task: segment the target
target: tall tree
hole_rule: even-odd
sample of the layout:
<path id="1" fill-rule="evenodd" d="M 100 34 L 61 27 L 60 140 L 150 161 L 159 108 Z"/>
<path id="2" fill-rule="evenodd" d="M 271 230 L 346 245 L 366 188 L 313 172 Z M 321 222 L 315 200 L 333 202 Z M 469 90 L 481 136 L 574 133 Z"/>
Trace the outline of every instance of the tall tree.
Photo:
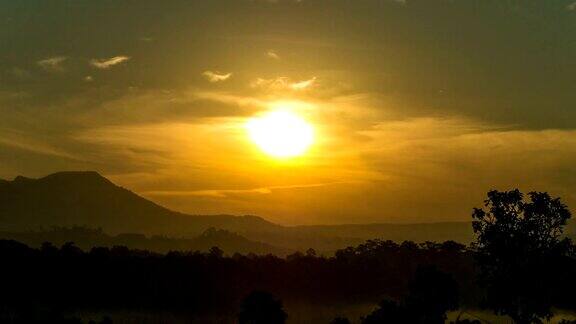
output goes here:
<path id="1" fill-rule="evenodd" d="M 541 323 L 542 319 L 548 319 L 553 315 L 551 310 L 554 291 L 558 284 L 557 280 L 558 262 L 570 252 L 571 240 L 562 237 L 563 229 L 571 215 L 567 207 L 557 198 L 552 198 L 545 192 L 529 192 L 527 201 L 518 189 L 510 191 L 490 191 L 483 208 L 475 208 L 473 212 L 473 230 L 477 236 L 474 244 L 476 259 L 480 270 L 479 281 L 486 289 L 485 306 L 493 310 L 498 314 L 510 316 L 516 323 Z"/>

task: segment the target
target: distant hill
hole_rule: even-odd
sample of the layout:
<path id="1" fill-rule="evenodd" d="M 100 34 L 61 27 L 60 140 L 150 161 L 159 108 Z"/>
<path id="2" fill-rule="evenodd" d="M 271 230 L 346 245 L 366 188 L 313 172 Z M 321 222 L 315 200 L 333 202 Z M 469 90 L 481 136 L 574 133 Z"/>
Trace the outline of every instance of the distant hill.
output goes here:
<path id="1" fill-rule="evenodd" d="M 90 229 L 81 227 L 64 228 L 60 227 L 44 231 L 14 232 L 0 232 L 0 238 L 15 240 L 36 248 L 41 246 L 44 242 L 49 242 L 56 246 L 61 246 L 69 242 L 73 242 L 77 246 L 87 251 L 94 247 L 106 247 L 123 246 L 133 249 L 142 249 L 163 254 L 169 251 L 197 251 L 206 252 L 216 245 L 226 254 L 231 255 L 235 253 L 247 254 L 251 253 L 263 255 L 270 254 L 284 256 L 294 251 L 288 249 L 275 247 L 269 244 L 249 240 L 237 234 L 224 230 L 210 228 L 197 237 L 189 238 L 171 238 L 164 236 L 146 236 L 142 234 L 125 233 L 116 235 L 105 234 L 101 229 Z"/>
<path id="2" fill-rule="evenodd" d="M 377 238 L 398 241 L 411 240 L 416 242 L 453 240 L 466 244 L 473 239 L 470 222 L 452 222 L 409 224 L 362 224 L 295 226 L 283 226 L 272 223 L 256 216 L 213 215 L 190 215 L 172 211 L 114 184 L 96 172 L 88 172 L 60 172 L 38 179 L 32 179 L 19 176 L 12 181 L 0 180 L 0 231 L 14 233 L 50 230 L 54 227 L 69 227 L 80 226 L 90 228 L 100 228 L 111 235 L 126 233 L 144 234 L 149 236 L 158 235 L 189 239 L 198 238 L 209 228 L 222 229 L 254 242 L 262 242 L 278 249 L 303 250 L 312 247 L 323 253 L 329 253 L 341 248 L 361 243 L 369 239 Z M 575 227 L 571 224 L 567 230 L 568 235 L 576 234 Z M 211 244 L 219 242 L 212 237 Z"/>
<path id="3" fill-rule="evenodd" d="M 389 240 L 398 241 L 410 240 L 419 242 L 424 241 L 441 241 L 452 240 L 460 242 L 471 242 L 473 238 L 473 234 L 470 222 L 440 222 L 436 223 L 421 223 L 403 224 L 383 223 L 361 224 L 327 225 L 301 226 L 295 228 L 302 233 L 313 233 L 317 235 L 360 238 L 366 239 L 373 238 L 380 238 L 384 237 Z"/>

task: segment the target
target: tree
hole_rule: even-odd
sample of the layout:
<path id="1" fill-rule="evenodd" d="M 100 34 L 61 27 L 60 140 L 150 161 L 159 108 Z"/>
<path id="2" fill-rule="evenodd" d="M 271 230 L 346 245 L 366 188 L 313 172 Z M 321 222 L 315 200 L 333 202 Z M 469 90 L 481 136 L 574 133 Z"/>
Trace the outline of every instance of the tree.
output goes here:
<path id="1" fill-rule="evenodd" d="M 557 198 L 551 198 L 547 193 L 539 192 L 528 193 L 529 200 L 525 201 L 522 193 L 518 189 L 510 191 L 490 191 L 484 205 L 485 209 L 475 208 L 473 212 L 473 229 L 477 237 L 473 245 L 478 266 L 480 270 L 479 281 L 486 290 L 485 306 L 492 309 L 498 314 L 510 316 L 516 323 L 541 323 L 542 318 L 548 319 L 552 316 L 551 307 L 553 290 L 557 288 L 556 275 L 558 262 L 569 253 L 571 245 L 570 239 L 562 238 L 563 229 L 571 215 L 567 207 Z"/>
<path id="2" fill-rule="evenodd" d="M 220 259 L 221 258 L 224 256 L 224 251 L 218 247 L 217 246 L 213 246 L 215 247 L 210 248 L 209 252 L 209 256 L 211 257 Z"/>
<path id="3" fill-rule="evenodd" d="M 282 303 L 271 294 L 264 291 L 252 291 L 242 302 L 240 312 L 238 316 L 239 324 L 284 324 L 286 320 L 287 316 L 283 309 Z"/>
<path id="4" fill-rule="evenodd" d="M 311 248 L 309 248 L 306 252 L 306 256 L 309 257 L 316 257 L 317 255 L 317 253 L 315 249 Z"/>
<path id="5" fill-rule="evenodd" d="M 406 324 L 410 323 L 409 315 L 406 309 L 401 305 L 394 301 L 390 300 L 384 300 L 379 303 L 377 310 L 376 309 L 370 314 L 362 319 L 362 324 Z"/>
<path id="6" fill-rule="evenodd" d="M 421 266 L 416 271 L 414 278 L 410 284 L 408 295 L 398 303 L 394 301 L 385 300 L 380 303 L 378 308 L 369 315 L 363 319 L 362 324 L 444 324 L 446 319 L 446 312 L 458 308 L 458 286 L 450 274 L 444 273 L 438 270 L 433 266 Z"/>
<path id="7" fill-rule="evenodd" d="M 434 323 L 443 324 L 446 319 L 446 312 L 457 309 L 459 304 L 458 301 L 458 285 L 451 275 L 440 271 L 433 266 L 421 266 L 416 271 L 414 278 L 410 284 L 409 289 L 409 293 L 404 302 L 405 306 L 415 318 L 414 323 Z"/>

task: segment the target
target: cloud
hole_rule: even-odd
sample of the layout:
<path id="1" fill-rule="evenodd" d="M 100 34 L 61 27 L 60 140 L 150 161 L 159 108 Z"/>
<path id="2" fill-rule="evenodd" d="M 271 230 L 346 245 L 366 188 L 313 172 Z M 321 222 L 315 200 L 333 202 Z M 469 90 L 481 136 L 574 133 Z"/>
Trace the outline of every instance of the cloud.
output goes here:
<path id="1" fill-rule="evenodd" d="M 96 68 L 101 69 L 108 69 L 115 65 L 120 64 L 129 60 L 130 60 L 130 57 L 126 56 L 117 56 L 107 59 L 92 59 L 89 64 Z"/>
<path id="2" fill-rule="evenodd" d="M 303 184 L 289 185 L 273 186 L 244 189 L 218 189 L 202 190 L 180 191 L 173 191 L 169 190 L 165 191 L 151 191 L 143 192 L 143 194 L 151 196 L 204 196 L 224 198 L 230 195 L 239 194 L 270 194 L 276 190 L 300 189 L 307 188 L 313 188 L 346 183 L 347 182 L 332 182 L 330 183 L 321 183 Z"/>
<path id="3" fill-rule="evenodd" d="M 52 57 L 37 61 L 37 65 L 41 67 L 43 69 L 47 71 L 55 72 L 56 71 L 61 71 L 63 70 L 62 63 L 67 60 L 67 56 L 54 56 L 56 57 Z"/>
<path id="4" fill-rule="evenodd" d="M 312 79 L 301 81 L 290 84 L 290 88 L 291 88 L 294 90 L 301 90 L 306 89 L 312 86 L 313 86 L 316 81 L 316 77 L 313 77 Z"/>
<path id="5" fill-rule="evenodd" d="M 92 76 L 88 75 L 89 76 L 86 76 L 82 79 L 86 82 L 92 82 L 94 80 Z"/>
<path id="6" fill-rule="evenodd" d="M 265 53 L 267 57 L 275 60 L 279 60 L 280 58 L 280 56 L 276 53 L 277 52 L 273 50 L 269 50 Z"/>
<path id="7" fill-rule="evenodd" d="M 258 78 L 250 84 L 255 88 L 264 88 L 270 90 L 291 90 L 298 91 L 305 90 L 311 88 L 315 84 L 317 79 L 316 77 L 306 80 L 299 81 L 293 82 L 290 78 L 286 77 L 279 77 L 270 79 Z"/>
<path id="8" fill-rule="evenodd" d="M 548 187 L 552 189 L 553 174 L 560 170 L 562 165 L 571 164 L 576 157 L 576 130 L 522 130 L 507 126 L 498 127 L 468 119 L 427 117 L 379 123 L 364 133 L 372 139 L 356 145 L 365 157 L 370 160 L 376 170 L 406 185 L 411 182 L 429 182 L 432 186 L 444 181 L 446 186 L 450 183 L 457 187 L 467 185 L 474 189 L 503 185 L 526 185 L 547 179 Z"/>
<path id="9" fill-rule="evenodd" d="M 575 11 L 576 9 L 576 2 L 574 2 L 570 3 L 569 5 L 567 5 L 566 9 L 570 11 Z"/>
<path id="10" fill-rule="evenodd" d="M 25 136 L 22 132 L 5 129 L 0 129 L 0 145 L 34 153 L 79 161 L 83 159 L 76 155 L 63 150 L 43 141 Z"/>
<path id="11" fill-rule="evenodd" d="M 261 109 L 265 104 L 242 97 L 230 97 L 216 93 L 201 93 L 191 90 L 149 90 L 135 89 L 124 93 L 126 94 L 98 102 L 91 103 L 92 107 L 86 110 L 79 110 L 65 117 L 75 124 L 84 127 L 98 127 L 106 125 L 139 125 L 152 123 L 183 122 L 201 123 L 209 120 L 246 117 Z M 92 81 L 83 81 L 89 84 L 89 82 L 96 82 L 97 78 Z"/>
<path id="12" fill-rule="evenodd" d="M 357 215 L 359 221 L 408 221 L 461 220 L 490 188 L 505 189 L 520 185 L 523 190 L 546 190 L 563 197 L 573 196 L 567 203 L 575 202 L 576 196 L 572 195 L 576 178 L 571 170 L 576 157 L 576 130 L 549 130 L 541 131 L 517 130 L 510 126 L 489 124 L 478 120 L 455 116 L 379 120 L 371 117 L 367 123 L 350 122 L 351 117 L 330 111 L 320 110 L 333 119 L 325 120 L 323 132 L 327 141 L 317 142 L 319 155 L 311 152 L 304 168 L 295 167 L 286 177 L 278 177 L 278 169 L 271 167 L 268 158 L 260 159 L 246 138 L 242 126 L 245 119 L 237 118 L 183 122 L 179 119 L 135 125 L 117 124 L 85 130 L 76 134 L 75 139 L 94 152 L 89 155 L 110 169 L 122 167 L 122 171 L 147 173 L 148 179 L 139 176 L 119 182 L 172 207 L 188 211 L 253 213 L 265 215 L 274 219 L 290 219 L 291 215 L 306 215 L 319 222 L 325 222 L 335 215 Z M 152 96 L 133 104 L 119 103 L 115 107 L 132 106 L 141 108 Z M 274 208 L 288 198 L 291 202 L 290 208 L 278 210 Z M 333 207 L 335 202 L 345 201 L 346 206 Z M 381 210 L 392 210 L 394 215 L 383 214 Z M 419 204 L 414 205 L 414 197 L 420 197 Z M 299 217 L 292 222 L 304 222 Z M 358 133 L 363 138 L 354 138 Z"/>
<path id="13" fill-rule="evenodd" d="M 232 73 L 223 74 L 218 72 L 208 71 L 206 71 L 201 74 L 209 81 L 209 82 L 214 83 L 228 80 L 232 75 Z"/>

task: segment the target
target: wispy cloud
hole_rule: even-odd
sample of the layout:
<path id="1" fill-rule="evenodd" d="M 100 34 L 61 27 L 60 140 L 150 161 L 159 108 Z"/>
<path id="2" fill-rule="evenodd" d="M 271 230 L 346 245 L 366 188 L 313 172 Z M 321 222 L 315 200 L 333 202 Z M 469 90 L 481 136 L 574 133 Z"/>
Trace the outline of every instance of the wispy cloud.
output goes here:
<path id="1" fill-rule="evenodd" d="M 278 60 L 280 59 L 280 57 L 275 50 L 269 50 L 265 53 L 267 57 L 271 59 Z"/>
<path id="2" fill-rule="evenodd" d="M 235 194 L 270 194 L 276 190 L 281 190 L 298 189 L 322 187 L 332 185 L 342 184 L 347 182 L 332 182 L 328 183 L 299 184 L 293 185 L 273 186 L 243 189 L 219 189 L 201 190 L 179 191 L 151 191 L 143 192 L 143 194 L 151 196 L 201 196 L 218 197 L 223 198 Z"/>
<path id="3" fill-rule="evenodd" d="M 38 154 L 46 155 L 80 161 L 82 159 L 76 155 L 63 150 L 43 141 L 40 141 L 34 138 L 30 138 L 25 136 L 20 132 L 7 129 L 0 129 L 0 146 L 9 147 Z"/>
<path id="4" fill-rule="evenodd" d="M 96 68 L 101 69 L 108 69 L 114 66 L 130 60 L 130 57 L 126 56 L 117 56 L 106 59 L 92 59 L 89 64 Z"/>
<path id="5" fill-rule="evenodd" d="M 258 78 L 251 83 L 251 86 L 255 88 L 265 88 L 271 90 L 292 90 L 299 91 L 308 89 L 312 87 L 316 82 L 317 78 L 315 77 L 307 80 L 297 81 L 293 81 L 287 77 L 279 77 L 275 78 L 269 79 L 262 78 Z"/>
<path id="6" fill-rule="evenodd" d="M 569 5 L 567 5 L 566 9 L 570 11 L 576 11 L 576 2 L 574 2 L 570 3 Z"/>
<path id="7" fill-rule="evenodd" d="M 206 71 L 201 74 L 208 80 L 208 81 L 213 83 L 228 80 L 232 75 L 232 73 L 227 73 L 225 74 L 217 72 L 210 71 Z"/>
<path id="8" fill-rule="evenodd" d="M 316 77 L 313 77 L 312 79 L 301 81 L 290 84 L 290 87 L 295 90 L 301 90 L 306 89 L 313 86 L 314 85 L 316 81 Z"/>
<path id="9" fill-rule="evenodd" d="M 63 70 L 62 63 L 67 60 L 67 56 L 56 56 L 37 61 L 37 65 L 39 66 L 43 69 L 47 71 L 61 71 Z"/>

